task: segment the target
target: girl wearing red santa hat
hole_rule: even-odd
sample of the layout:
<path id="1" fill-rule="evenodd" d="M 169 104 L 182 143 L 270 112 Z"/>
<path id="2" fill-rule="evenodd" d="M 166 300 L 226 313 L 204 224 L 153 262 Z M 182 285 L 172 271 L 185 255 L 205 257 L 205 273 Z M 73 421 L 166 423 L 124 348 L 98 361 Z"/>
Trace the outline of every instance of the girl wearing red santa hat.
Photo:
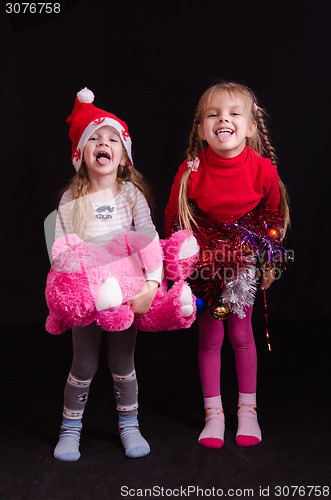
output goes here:
<path id="1" fill-rule="evenodd" d="M 69 134 L 72 141 L 72 162 L 76 170 L 76 174 L 65 191 L 59 204 L 55 238 L 74 232 L 83 239 L 92 241 L 103 247 L 115 234 L 135 228 L 146 232 L 154 238 L 158 238 L 151 216 L 149 205 L 150 192 L 142 176 L 133 166 L 131 138 L 126 124 L 114 115 L 94 106 L 94 94 L 86 88 L 78 92 L 73 110 L 67 121 L 70 126 Z M 90 385 L 98 367 L 100 343 L 102 335 L 102 329 L 94 323 L 89 326 L 72 328 L 73 348 L 73 359 L 71 369 L 65 386 L 63 416 L 59 439 L 54 451 L 55 458 L 64 461 L 76 461 L 80 458 L 79 446 L 83 415 L 89 392 Z M 134 352 L 136 337 L 136 329 L 132 327 L 124 332 L 115 332 L 107 333 L 108 347 L 108 363 L 112 374 L 119 421 L 120 437 L 127 457 L 138 458 L 147 455 L 150 451 L 149 445 L 140 432 L 137 417 L 138 407 L 136 374 L 134 363 Z M 136 315 L 143 315 L 148 311 L 155 296 L 160 282 L 162 269 L 158 270 L 147 276 L 142 291 L 132 301 L 131 305 Z"/>

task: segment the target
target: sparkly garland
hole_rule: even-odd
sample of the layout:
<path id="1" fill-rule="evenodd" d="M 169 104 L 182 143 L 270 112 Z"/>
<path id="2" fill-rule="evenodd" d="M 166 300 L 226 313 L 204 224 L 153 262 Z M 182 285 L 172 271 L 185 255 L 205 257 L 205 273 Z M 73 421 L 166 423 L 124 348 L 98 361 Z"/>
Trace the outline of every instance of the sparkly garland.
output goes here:
<path id="1" fill-rule="evenodd" d="M 245 317 L 245 308 L 253 305 L 258 279 L 259 272 L 276 268 L 281 272 L 285 268 L 286 259 L 286 251 L 281 243 L 281 217 L 273 211 L 261 205 L 237 220 L 219 222 L 215 219 L 202 212 L 196 204 L 191 202 L 190 206 L 199 227 L 192 229 L 200 247 L 200 254 L 194 274 L 190 277 L 190 283 L 195 294 L 202 299 L 204 303 L 212 308 L 212 314 L 219 319 L 226 319 L 230 310 L 242 318 Z"/>

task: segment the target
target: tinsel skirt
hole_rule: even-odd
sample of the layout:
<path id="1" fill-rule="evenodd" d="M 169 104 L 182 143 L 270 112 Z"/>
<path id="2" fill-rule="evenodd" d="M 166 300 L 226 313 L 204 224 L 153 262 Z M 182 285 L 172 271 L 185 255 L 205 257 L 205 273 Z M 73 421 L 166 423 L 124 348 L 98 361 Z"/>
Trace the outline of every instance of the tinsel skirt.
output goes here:
<path id="1" fill-rule="evenodd" d="M 280 273 L 283 268 L 286 258 L 286 252 L 281 243 L 281 217 L 278 213 L 260 205 L 239 219 L 228 221 L 219 221 L 202 212 L 196 204 L 191 202 L 190 205 L 197 223 L 199 227 L 193 226 L 193 231 L 200 247 L 200 255 L 194 272 L 190 279 L 190 283 L 195 294 L 207 306 L 214 308 L 220 304 L 225 304 L 231 312 L 236 314 L 241 318 L 245 317 L 245 309 L 253 305 L 259 280 L 263 271 L 276 268 Z"/>

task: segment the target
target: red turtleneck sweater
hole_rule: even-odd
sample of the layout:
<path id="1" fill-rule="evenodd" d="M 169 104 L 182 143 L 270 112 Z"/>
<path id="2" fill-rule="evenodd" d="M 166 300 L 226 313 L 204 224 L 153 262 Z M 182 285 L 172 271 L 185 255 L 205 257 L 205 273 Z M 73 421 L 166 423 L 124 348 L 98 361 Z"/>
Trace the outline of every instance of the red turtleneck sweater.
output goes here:
<path id="1" fill-rule="evenodd" d="M 264 158 L 247 145 L 238 156 L 231 158 L 220 157 L 209 147 L 202 150 L 198 155 L 200 162 L 198 170 L 191 172 L 188 184 L 188 198 L 194 200 L 203 211 L 220 220 L 237 219 L 253 209 L 262 201 L 266 207 L 280 211 L 280 198 L 278 174 L 276 168 L 269 159 Z M 175 177 L 170 196 L 165 212 L 165 237 L 170 236 L 172 229 L 172 225 L 178 214 L 178 198 L 180 182 L 183 174 L 187 168 L 187 159 L 180 166 L 178 172 Z"/>

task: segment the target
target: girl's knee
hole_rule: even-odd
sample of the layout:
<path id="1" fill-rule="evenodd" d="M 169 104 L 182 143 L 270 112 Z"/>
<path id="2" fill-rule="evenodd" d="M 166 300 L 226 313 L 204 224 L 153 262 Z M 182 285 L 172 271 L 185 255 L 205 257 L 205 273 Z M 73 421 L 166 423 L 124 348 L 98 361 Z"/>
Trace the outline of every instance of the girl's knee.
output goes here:
<path id="1" fill-rule="evenodd" d="M 73 362 L 71 368 L 71 374 L 77 379 L 82 381 L 91 380 L 93 379 L 96 373 L 98 366 L 98 362 L 93 362 L 93 360 L 86 360 L 82 363 L 79 359 L 78 363 L 74 356 Z"/>
<path id="2" fill-rule="evenodd" d="M 241 330 L 237 332 L 233 332 L 229 333 L 229 338 L 233 349 L 237 349 L 244 350 L 251 348 L 253 345 L 255 348 L 255 342 L 253 333 L 254 332 L 250 329 L 246 330 Z"/>

